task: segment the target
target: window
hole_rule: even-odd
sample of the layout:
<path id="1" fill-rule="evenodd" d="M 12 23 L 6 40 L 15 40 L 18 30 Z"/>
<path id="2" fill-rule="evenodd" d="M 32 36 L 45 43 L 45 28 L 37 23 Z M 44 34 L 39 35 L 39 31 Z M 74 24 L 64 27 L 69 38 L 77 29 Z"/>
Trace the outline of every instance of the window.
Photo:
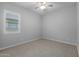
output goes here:
<path id="1" fill-rule="evenodd" d="M 5 10 L 4 11 L 4 32 L 7 33 L 19 33 L 20 31 L 20 15 L 17 13 L 11 11 Z"/>

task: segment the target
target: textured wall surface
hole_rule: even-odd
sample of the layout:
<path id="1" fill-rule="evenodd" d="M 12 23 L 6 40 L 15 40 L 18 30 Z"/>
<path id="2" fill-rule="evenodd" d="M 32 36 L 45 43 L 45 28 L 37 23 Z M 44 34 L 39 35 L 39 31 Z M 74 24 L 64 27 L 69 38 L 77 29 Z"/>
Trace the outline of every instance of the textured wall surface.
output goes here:
<path id="1" fill-rule="evenodd" d="M 57 40 L 70 43 L 73 44 L 74 44 L 78 41 L 76 39 L 77 33 L 76 35 L 77 24 L 76 26 L 77 22 L 76 19 L 77 19 L 76 15 L 77 16 L 76 10 L 77 12 L 76 4 L 71 5 L 73 6 L 68 6 L 61 9 L 59 9 L 55 11 L 45 15 L 43 19 L 43 37 L 46 38 L 53 39 L 54 37 L 56 41 L 57 38 Z"/>
<path id="2" fill-rule="evenodd" d="M 76 22 L 77 16 L 76 18 L 77 14 L 76 12 L 77 10 L 75 2 L 73 5 L 64 7 L 61 9 L 57 9 L 59 10 L 54 11 L 43 16 L 41 16 L 38 14 L 27 9 L 25 9 L 22 7 L 9 3 L 0 3 L 0 48 L 4 48 L 9 46 L 19 44 L 17 43 L 27 42 L 34 39 L 38 39 L 39 37 L 44 38 L 54 39 L 54 37 L 56 41 L 57 40 L 62 41 L 70 43 L 74 45 L 76 42 L 77 44 L 77 38 L 76 40 L 77 32 L 76 34 L 77 26 L 77 20 Z M 3 31 L 3 17 L 4 9 L 5 9 L 15 12 L 19 13 L 21 16 L 21 32 L 16 34 L 5 34 Z"/>
<path id="3" fill-rule="evenodd" d="M 40 29 L 41 23 L 40 16 L 38 14 L 31 11 L 27 9 L 25 9 L 19 6 L 13 5 L 15 4 L 6 3 L 2 3 L 2 7 L 0 7 L 0 19 L 1 17 L 0 22 L 1 20 L 0 24 L 1 22 L 0 27 L 0 32 L 1 32 L 0 35 L 1 36 L 0 39 L 1 44 L 0 42 L 0 48 L 8 47 L 9 46 L 24 42 L 29 41 L 33 39 L 36 39 L 40 37 L 40 32 L 41 34 L 40 30 L 41 32 L 41 27 Z M 5 9 L 15 12 L 19 13 L 21 16 L 21 25 L 20 23 L 21 27 L 21 32 L 19 33 L 9 34 L 5 34 L 3 30 L 3 17 L 2 18 L 4 10 Z M 1 37 L 2 37 L 2 38 L 1 39 Z M 2 29 L 2 30 L 1 30 L 1 29 Z"/>

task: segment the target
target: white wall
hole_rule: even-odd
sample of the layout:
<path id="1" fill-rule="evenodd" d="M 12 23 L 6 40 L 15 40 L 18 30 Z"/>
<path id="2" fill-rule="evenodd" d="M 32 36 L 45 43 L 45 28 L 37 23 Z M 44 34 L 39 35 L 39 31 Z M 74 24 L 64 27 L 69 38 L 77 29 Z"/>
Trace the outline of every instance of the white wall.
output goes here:
<path id="1" fill-rule="evenodd" d="M 79 53 L 79 3 L 77 3 L 77 40 L 78 46 L 77 44 L 78 51 L 78 55 Z"/>
<path id="2" fill-rule="evenodd" d="M 2 19 L 1 21 L 2 17 L 1 15 L 2 11 L 1 9 L 2 5 L 0 3 L 0 48 L 2 43 L 1 40 L 2 42 Z"/>
<path id="3" fill-rule="evenodd" d="M 15 45 L 23 42 L 27 42 L 34 39 L 38 39 L 40 36 L 41 32 L 41 28 L 39 27 L 41 27 L 41 23 L 40 16 L 37 14 L 33 12 L 28 10 L 29 9 L 25 9 L 19 6 L 13 5 L 15 4 L 7 3 L 2 3 L 2 6 L 0 8 L 0 13 L 1 19 L 0 20 L 2 24 L 0 24 L 0 34 L 1 32 L 0 36 L 3 36 L 1 37 L 3 38 L 0 37 L 0 48 L 5 48 L 9 46 Z M 15 12 L 20 13 L 21 17 L 21 33 L 15 34 L 4 34 L 3 29 L 3 16 L 2 18 L 3 14 L 3 10 L 5 9 Z M 1 4 L 1 3 L 0 2 L 0 4 Z M 1 29 L 2 29 L 2 30 L 1 31 Z"/>
<path id="4" fill-rule="evenodd" d="M 50 12 L 52 13 L 46 14 L 43 18 L 43 38 L 45 38 L 58 41 L 65 42 L 69 44 L 74 44 L 72 45 L 76 44 L 77 40 L 76 39 L 76 34 L 77 36 L 76 31 L 76 17 L 77 19 L 76 15 L 77 17 L 76 12 L 76 4 L 71 5 L 73 6 L 67 6 L 63 8 L 59 9 L 55 11 Z"/>
<path id="5" fill-rule="evenodd" d="M 27 42 L 34 39 L 38 39 L 39 37 L 51 39 L 53 40 L 54 39 L 60 41 L 66 42 L 70 44 L 74 44 L 73 45 L 77 42 L 76 37 L 77 36 L 76 32 L 77 28 L 76 25 L 77 27 L 76 23 L 77 25 L 76 20 L 77 17 L 76 12 L 76 4 L 72 5 L 74 6 L 68 6 L 67 8 L 67 6 L 61 9 L 59 9 L 50 13 L 45 15 L 44 17 L 40 17 L 40 15 L 39 15 L 34 12 L 30 11 L 27 9 L 25 9 L 19 6 L 13 5 L 15 4 L 6 3 L 2 4 L 4 3 L 0 3 L 1 4 L 0 7 L 0 48 L 5 48 L 9 46 L 19 44 L 17 43 Z M 3 14 L 3 10 L 5 9 L 20 13 L 21 15 L 21 33 L 17 34 L 4 34 L 3 29 L 3 16 L 2 18 Z"/>

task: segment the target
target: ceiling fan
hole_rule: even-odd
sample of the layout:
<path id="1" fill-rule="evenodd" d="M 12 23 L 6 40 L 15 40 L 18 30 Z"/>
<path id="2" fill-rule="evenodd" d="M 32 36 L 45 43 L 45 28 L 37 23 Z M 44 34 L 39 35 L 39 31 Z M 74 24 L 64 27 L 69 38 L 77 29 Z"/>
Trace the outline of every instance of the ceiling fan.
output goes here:
<path id="1" fill-rule="evenodd" d="M 52 8 L 54 6 L 49 2 L 36 2 L 37 7 L 36 5 L 35 9 L 46 10 L 48 8 Z"/>

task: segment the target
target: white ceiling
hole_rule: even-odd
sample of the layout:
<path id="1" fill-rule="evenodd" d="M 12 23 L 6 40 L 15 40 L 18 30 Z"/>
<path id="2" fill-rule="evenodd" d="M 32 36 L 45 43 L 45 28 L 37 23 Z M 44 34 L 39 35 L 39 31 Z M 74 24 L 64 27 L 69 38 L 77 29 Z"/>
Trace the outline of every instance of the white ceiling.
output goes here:
<path id="1" fill-rule="evenodd" d="M 27 8 L 40 14 L 41 14 L 41 15 L 46 13 L 49 12 L 53 11 L 57 9 L 65 7 L 72 6 L 76 3 L 74 2 L 47 2 L 47 4 L 52 4 L 54 6 L 50 8 L 50 7 L 43 11 L 44 10 L 39 9 L 35 9 L 36 5 L 37 6 L 39 5 L 35 3 L 37 2 L 14 2 L 14 4 L 21 6 L 25 8 Z"/>

